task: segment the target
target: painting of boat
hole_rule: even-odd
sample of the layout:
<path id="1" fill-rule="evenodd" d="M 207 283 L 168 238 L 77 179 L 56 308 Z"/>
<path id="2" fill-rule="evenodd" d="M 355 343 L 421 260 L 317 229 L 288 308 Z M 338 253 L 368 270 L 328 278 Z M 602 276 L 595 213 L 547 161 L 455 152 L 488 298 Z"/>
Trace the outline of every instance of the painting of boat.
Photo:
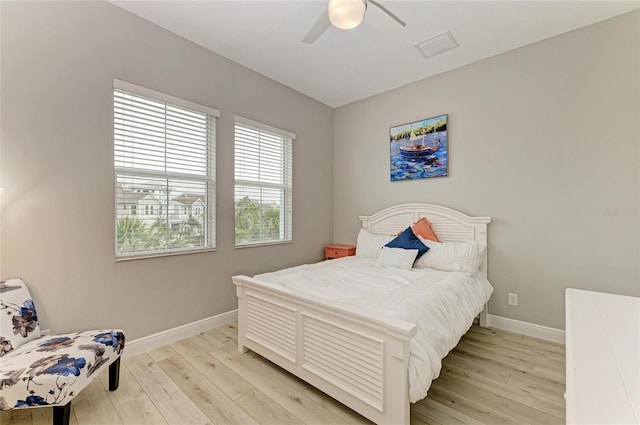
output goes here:
<path id="1" fill-rule="evenodd" d="M 441 115 L 435 117 L 396 126 L 390 129 L 390 169 L 391 181 L 447 176 L 448 172 L 447 131 L 448 115 Z"/>
<path id="2" fill-rule="evenodd" d="M 421 143 L 416 144 L 415 142 L 408 146 L 404 146 L 400 147 L 400 154 L 405 157 L 427 157 L 432 155 L 441 147 L 442 143 L 439 138 L 434 146 L 427 146 Z"/>

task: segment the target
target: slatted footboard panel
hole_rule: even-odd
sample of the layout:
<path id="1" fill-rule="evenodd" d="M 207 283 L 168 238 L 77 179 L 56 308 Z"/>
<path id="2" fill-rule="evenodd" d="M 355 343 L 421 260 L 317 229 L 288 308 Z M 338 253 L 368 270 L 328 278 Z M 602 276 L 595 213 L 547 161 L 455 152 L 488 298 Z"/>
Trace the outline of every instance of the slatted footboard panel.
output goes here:
<path id="1" fill-rule="evenodd" d="M 247 294 L 246 338 L 259 344 L 279 355 L 292 362 L 296 362 L 296 311 L 283 305 L 252 296 Z"/>
<path id="2" fill-rule="evenodd" d="M 383 342 L 315 318 L 304 315 L 302 321 L 303 332 L 302 367 L 340 388 L 379 410 L 384 410 L 384 375 Z"/>

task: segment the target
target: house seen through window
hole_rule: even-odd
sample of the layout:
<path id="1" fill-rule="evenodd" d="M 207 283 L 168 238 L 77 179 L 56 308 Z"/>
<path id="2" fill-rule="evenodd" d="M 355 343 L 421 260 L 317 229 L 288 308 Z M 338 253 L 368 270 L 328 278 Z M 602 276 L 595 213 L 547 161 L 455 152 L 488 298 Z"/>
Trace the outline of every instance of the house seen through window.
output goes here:
<path id="1" fill-rule="evenodd" d="M 215 122 L 220 113 L 216 110 L 114 79 L 114 152 L 116 212 L 115 220 L 116 258 L 122 258 L 211 249 L 215 247 Z"/>

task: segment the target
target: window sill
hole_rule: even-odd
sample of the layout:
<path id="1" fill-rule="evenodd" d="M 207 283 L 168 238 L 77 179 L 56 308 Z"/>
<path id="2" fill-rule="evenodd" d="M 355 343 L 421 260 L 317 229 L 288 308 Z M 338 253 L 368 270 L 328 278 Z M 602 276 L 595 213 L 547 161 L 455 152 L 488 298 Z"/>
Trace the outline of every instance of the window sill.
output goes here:
<path id="1" fill-rule="evenodd" d="M 154 258 L 171 256 L 212 252 L 216 251 L 216 248 L 208 248 L 183 250 L 166 252 L 136 254 L 123 256 L 116 256 L 115 259 L 116 262 Z"/>
<path id="2" fill-rule="evenodd" d="M 257 242 L 248 244 L 236 245 L 235 248 L 238 249 L 250 248 L 254 247 L 267 246 L 275 245 L 290 244 L 294 242 L 291 240 L 287 240 L 285 241 L 277 241 L 261 242 Z"/>

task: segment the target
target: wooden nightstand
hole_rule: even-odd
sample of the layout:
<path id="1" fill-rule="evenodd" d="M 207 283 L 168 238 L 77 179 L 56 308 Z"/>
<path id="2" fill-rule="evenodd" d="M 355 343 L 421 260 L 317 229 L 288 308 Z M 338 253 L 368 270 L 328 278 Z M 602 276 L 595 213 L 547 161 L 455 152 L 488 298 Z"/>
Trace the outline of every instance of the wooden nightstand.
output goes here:
<path id="1" fill-rule="evenodd" d="M 325 258 L 326 260 L 351 256 L 355 255 L 356 247 L 357 246 L 353 245 L 333 244 L 335 245 L 327 245 L 325 248 Z"/>

